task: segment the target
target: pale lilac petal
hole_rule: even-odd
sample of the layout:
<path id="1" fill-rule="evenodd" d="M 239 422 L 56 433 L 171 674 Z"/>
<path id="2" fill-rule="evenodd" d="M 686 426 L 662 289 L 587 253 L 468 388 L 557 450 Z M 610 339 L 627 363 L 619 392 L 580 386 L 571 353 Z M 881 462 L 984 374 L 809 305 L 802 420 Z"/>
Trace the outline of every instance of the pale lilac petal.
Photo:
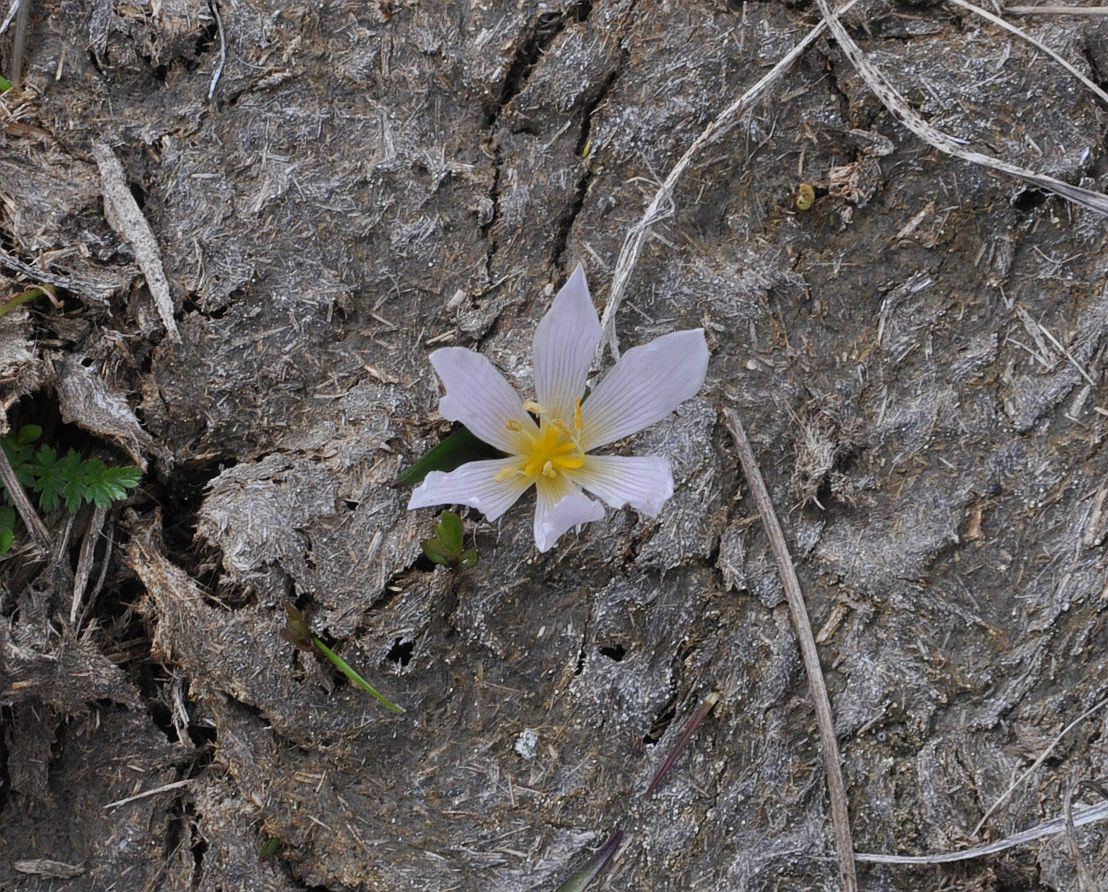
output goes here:
<path id="1" fill-rule="evenodd" d="M 650 517 L 655 517 L 663 505 L 673 494 L 673 480 L 669 461 L 665 457 L 649 456 L 605 456 L 589 455 L 583 468 L 572 471 L 573 481 L 614 508 L 620 508 L 627 504 Z"/>
<path id="2" fill-rule="evenodd" d="M 534 527 L 536 547 L 541 552 L 548 551 L 567 530 L 584 523 L 602 519 L 604 515 L 603 506 L 587 497 L 560 475 L 552 481 L 541 477 L 537 484 L 537 500 Z"/>
<path id="3" fill-rule="evenodd" d="M 501 472 L 516 467 L 519 460 L 510 458 L 477 461 L 467 463 L 448 473 L 431 471 L 414 491 L 408 505 L 408 510 L 438 505 L 463 505 L 478 509 L 491 521 L 496 519 L 515 503 L 530 485 L 530 481 L 520 475 L 505 475 L 501 480 Z"/>
<path id="4" fill-rule="evenodd" d="M 579 265 L 556 296 L 550 308 L 537 327 L 533 348 L 536 400 L 553 416 L 572 426 L 576 402 L 584 393 L 586 376 L 601 335 L 601 327 L 588 289 L 583 266 Z"/>
<path id="5" fill-rule="evenodd" d="M 518 422 L 524 429 L 536 430 L 535 424 L 523 409 L 521 401 L 515 390 L 484 356 L 468 349 L 457 347 L 438 349 L 430 355 L 430 361 L 446 389 L 439 405 L 440 414 L 448 420 L 461 422 L 479 439 L 505 452 L 516 453 L 522 451 L 519 434 L 508 429 L 508 421 Z"/>
<path id="6" fill-rule="evenodd" d="M 660 420 L 700 390 L 705 377 L 709 355 L 702 328 L 671 333 L 627 351 L 591 394 L 583 406 L 584 431 L 580 439 L 581 449 L 591 451 L 639 431 Z"/>

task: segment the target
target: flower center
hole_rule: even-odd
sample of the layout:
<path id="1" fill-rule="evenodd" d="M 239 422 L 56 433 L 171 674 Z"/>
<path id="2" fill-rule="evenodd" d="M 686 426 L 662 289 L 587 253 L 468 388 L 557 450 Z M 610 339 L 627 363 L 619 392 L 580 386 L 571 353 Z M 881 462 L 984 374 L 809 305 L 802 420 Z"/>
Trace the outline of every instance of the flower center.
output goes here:
<path id="1" fill-rule="evenodd" d="M 523 461 L 521 472 L 530 479 L 537 480 L 540 475 L 550 478 L 555 477 L 560 472 L 582 468 L 586 460 L 576 441 L 567 428 L 559 420 L 548 424 L 544 419 L 537 436 L 528 436 L 528 445 L 521 454 Z"/>

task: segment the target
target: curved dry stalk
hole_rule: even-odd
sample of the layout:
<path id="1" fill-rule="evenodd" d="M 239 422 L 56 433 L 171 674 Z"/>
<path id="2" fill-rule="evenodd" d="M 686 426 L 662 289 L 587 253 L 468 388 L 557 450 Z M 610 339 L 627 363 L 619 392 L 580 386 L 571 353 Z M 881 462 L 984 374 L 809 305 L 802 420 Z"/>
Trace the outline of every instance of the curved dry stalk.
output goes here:
<path id="1" fill-rule="evenodd" d="M 1108 705 L 1108 697 L 1100 701 L 1081 714 L 1061 730 L 1033 763 L 1018 778 L 1014 780 L 986 812 L 971 832 L 971 836 L 977 836 L 986 822 L 1011 794 L 1020 785 L 1043 764 L 1060 741 L 1071 731 L 1091 715 Z"/>
<path id="2" fill-rule="evenodd" d="M 1043 823 L 1004 839 L 988 844 L 957 851 L 921 856 L 904 856 L 857 852 L 853 855 L 857 861 L 871 863 L 914 865 L 934 865 L 973 859 L 1000 852 L 1066 831 L 1066 818 L 1062 816 Z M 1073 827 L 1080 827 L 1108 819 L 1108 801 L 1072 813 Z"/>
<path id="3" fill-rule="evenodd" d="M 916 112 L 868 58 L 837 18 L 838 14 L 831 11 L 826 0 L 816 0 L 822 15 L 839 46 L 859 75 L 884 106 L 908 129 L 935 149 L 959 159 L 1022 179 L 1036 187 L 1057 194 L 1070 201 L 1104 216 L 1108 216 L 1108 195 L 1088 190 L 979 152 L 963 148 L 953 137 L 937 129 Z"/>
<path id="4" fill-rule="evenodd" d="M 839 857 L 841 879 L 845 892 L 854 892 L 858 889 L 847 799 L 841 772 L 839 751 L 829 699 L 807 610 L 783 532 L 741 421 L 735 410 L 728 408 L 724 410 L 725 423 L 735 442 L 742 467 L 768 537 L 786 597 L 809 683 L 821 745 L 830 801 L 832 825 Z"/>
<path id="5" fill-rule="evenodd" d="M 1108 106 L 1108 94 L 1096 84 L 1081 73 L 1063 57 L 1024 31 L 991 12 L 975 5 L 965 0 L 947 0 L 951 3 L 986 19 L 1020 38 L 1046 54 L 1077 79 L 1088 89 L 1095 94 L 1102 103 Z"/>
<path id="6" fill-rule="evenodd" d="M 1087 7 L 1046 5 L 1044 6 L 1018 6 L 1004 7 L 1003 11 L 1010 14 L 1021 15 L 1081 16 L 1108 16 L 1108 6 Z"/>
<path id="7" fill-rule="evenodd" d="M 742 112 L 746 111 L 785 74 L 792 65 L 826 29 L 826 22 L 820 22 L 762 78 L 719 114 L 699 135 L 676 163 L 658 189 L 639 222 L 632 227 L 625 239 L 615 266 L 609 297 L 601 317 L 603 333 L 602 343 L 607 342 L 614 360 L 619 358 L 618 338 L 615 333 L 614 319 L 620 305 L 632 271 L 637 263 L 649 232 L 656 223 L 671 216 L 673 212 L 672 192 L 677 182 L 697 154 L 704 148 L 728 132 Z M 855 5 L 859 0 L 849 0 L 835 14 L 842 14 Z"/>

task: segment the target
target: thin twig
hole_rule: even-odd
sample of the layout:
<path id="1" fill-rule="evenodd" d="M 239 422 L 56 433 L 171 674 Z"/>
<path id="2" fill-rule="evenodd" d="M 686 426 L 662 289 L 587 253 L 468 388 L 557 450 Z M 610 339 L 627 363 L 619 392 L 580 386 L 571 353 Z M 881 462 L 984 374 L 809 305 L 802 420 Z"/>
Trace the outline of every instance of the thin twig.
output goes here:
<path id="1" fill-rule="evenodd" d="M 91 575 L 95 554 L 96 545 L 103 529 L 107 513 L 104 507 L 96 505 L 86 530 L 79 556 L 74 582 L 69 620 L 71 628 L 75 629 L 82 597 L 87 587 Z"/>
<path id="2" fill-rule="evenodd" d="M 817 0 L 817 4 L 837 43 L 859 75 L 882 104 L 909 130 L 937 150 L 962 160 L 1022 179 L 1036 187 L 1057 194 L 1066 199 L 1099 214 L 1108 216 L 1108 195 L 1082 188 L 982 153 L 963 148 L 956 139 L 938 129 L 916 112 L 879 69 L 873 64 L 830 9 L 826 0 Z"/>
<path id="3" fill-rule="evenodd" d="M 50 547 L 50 535 L 48 530 L 31 503 L 23 489 L 9 460 L 5 451 L 0 447 L 0 480 L 6 488 L 17 511 L 36 544 L 44 552 L 48 552 Z"/>
<path id="4" fill-rule="evenodd" d="M 5 33 L 15 18 L 21 5 L 21 0 L 12 0 L 9 10 L 2 23 L 0 23 L 0 37 Z"/>
<path id="5" fill-rule="evenodd" d="M 854 856 L 857 862 L 914 865 L 933 865 L 973 859 L 997 853 L 1047 837 L 1064 832 L 1066 826 L 1065 817 L 1058 817 L 1001 840 L 988 844 L 957 851 L 921 856 L 905 856 L 858 852 Z M 1108 801 L 1073 813 L 1073 826 L 1079 827 L 1108 819 Z"/>
<path id="6" fill-rule="evenodd" d="M 9 79 L 14 87 L 19 87 L 22 81 L 24 59 L 28 33 L 30 7 L 33 0 L 21 0 L 16 16 L 11 63 L 11 74 Z"/>
<path id="7" fill-rule="evenodd" d="M 1003 11 L 1010 14 L 1021 15 L 1081 16 L 1108 16 L 1108 6 L 1085 7 L 1063 6 L 1051 6 L 1020 6 L 1004 7 Z"/>
<path id="8" fill-rule="evenodd" d="M 1091 377 L 1077 361 L 1068 350 L 1048 329 L 1040 323 L 1039 328 L 1041 331 L 1062 354 L 1068 359 L 1071 364 L 1077 371 L 1091 386 L 1096 387 L 1096 384 Z"/>
<path id="9" fill-rule="evenodd" d="M 113 808 L 144 798 L 184 787 L 192 783 L 192 779 L 186 779 L 170 783 L 106 804 L 101 808 L 105 810 Z"/>
<path id="10" fill-rule="evenodd" d="M 964 0 L 949 0 L 947 1 L 980 16 L 1019 37 L 1046 54 L 1077 79 L 1087 88 L 1094 93 L 1100 101 L 1108 106 L 1108 94 L 1079 71 L 1063 57 L 1029 34 L 989 11 Z"/>
<path id="11" fill-rule="evenodd" d="M 1082 781 L 1067 787 L 1063 799 L 1063 814 L 1065 826 L 1064 831 L 1077 876 L 1080 892 L 1097 892 L 1098 887 L 1094 883 L 1077 841 L 1076 830 L 1074 824 L 1072 802 L 1073 794 L 1086 783 Z"/>
<path id="12" fill-rule="evenodd" d="M 226 42 L 224 28 L 219 9 L 218 0 L 209 0 L 209 8 L 215 18 L 220 44 L 219 60 L 210 83 L 208 99 L 212 99 L 224 69 L 226 61 Z"/>
<path id="13" fill-rule="evenodd" d="M 92 152 L 99 170 L 106 218 L 113 230 L 130 244 L 145 278 L 156 308 L 171 341 L 180 343 L 181 339 L 175 322 L 173 305 L 157 241 L 150 226 L 131 193 L 122 165 L 112 148 L 104 143 L 93 143 Z"/>
<path id="14" fill-rule="evenodd" d="M 601 318 L 603 333 L 602 343 L 607 343 L 615 360 L 620 356 L 614 320 L 622 300 L 631 274 L 639 258 L 646 239 L 654 225 L 673 214 L 672 192 L 677 182 L 697 154 L 704 148 L 728 132 L 740 115 L 747 110 L 785 74 L 792 65 L 826 29 L 826 22 L 817 25 L 763 77 L 717 116 L 699 135 L 676 163 L 657 191 L 640 220 L 628 231 L 615 266 L 610 293 Z M 859 0 L 850 0 L 834 13 L 839 16 L 855 5 Z"/>
<path id="15" fill-rule="evenodd" d="M 807 610 L 784 535 L 749 441 L 737 412 L 727 407 L 724 411 L 725 423 L 735 441 L 741 464 L 772 549 L 786 597 L 809 683 L 821 744 L 830 801 L 832 825 L 839 857 L 841 881 L 845 892 L 854 892 L 858 890 L 847 799 L 841 772 L 838 746 L 830 703 Z"/>
<path id="16" fill-rule="evenodd" d="M 1108 705 L 1108 698 L 1104 698 L 1080 715 L 1062 729 L 1033 763 L 1016 779 L 1007 788 L 986 812 L 971 832 L 971 836 L 977 836 L 986 822 L 990 817 L 1011 794 L 1021 784 L 1044 763 L 1061 740 L 1072 730 L 1091 715 Z"/>

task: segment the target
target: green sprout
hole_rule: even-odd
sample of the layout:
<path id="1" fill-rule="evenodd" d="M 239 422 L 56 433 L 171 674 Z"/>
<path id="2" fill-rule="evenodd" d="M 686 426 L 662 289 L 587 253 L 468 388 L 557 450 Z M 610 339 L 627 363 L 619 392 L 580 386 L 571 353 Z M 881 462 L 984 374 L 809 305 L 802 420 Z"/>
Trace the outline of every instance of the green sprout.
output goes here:
<path id="1" fill-rule="evenodd" d="M 288 616 L 286 627 L 281 633 L 284 638 L 300 650 L 317 653 L 327 659 L 357 688 L 369 694 L 394 713 L 401 714 L 407 711 L 378 691 L 363 678 L 341 657 L 325 644 L 318 636 L 313 633 L 304 615 L 290 603 L 286 602 L 284 607 Z"/>
<path id="2" fill-rule="evenodd" d="M 267 837 L 259 848 L 259 859 L 264 862 L 270 860 L 274 857 L 283 849 L 284 845 L 282 841 L 276 837 Z"/>
<path id="3" fill-rule="evenodd" d="M 448 510 L 441 513 L 433 536 L 422 541 L 422 548 L 427 558 L 436 564 L 453 568 L 470 569 L 477 564 L 479 555 L 475 548 L 464 549 L 464 529 L 462 521 L 458 514 Z"/>
<path id="4" fill-rule="evenodd" d="M 15 310 L 20 306 L 34 299 L 45 296 L 52 296 L 53 292 L 48 290 L 48 286 L 41 287 L 33 287 L 12 297 L 0 302 L 0 318 Z M 4 92 L 3 83 L 0 83 L 0 93 Z M 0 76 L 0 82 L 4 81 Z"/>
<path id="5" fill-rule="evenodd" d="M 63 503 L 72 514 L 88 503 L 106 509 L 114 502 L 126 498 L 128 489 L 136 488 L 141 478 L 141 470 L 133 466 L 107 466 L 98 458 L 84 459 L 74 448 L 62 455 L 50 445 L 34 446 L 42 434 L 42 427 L 30 424 L 22 427 L 19 431 L 0 438 L 0 443 L 20 484 L 37 495 L 39 506 L 43 511 L 50 511 Z M 0 499 L 0 555 L 7 553 L 13 545 L 16 518 L 10 493 L 4 487 Z"/>
<path id="6" fill-rule="evenodd" d="M 4 93 L 11 89 L 13 85 L 8 79 L 1 75 L 0 76 L 0 94 Z"/>

